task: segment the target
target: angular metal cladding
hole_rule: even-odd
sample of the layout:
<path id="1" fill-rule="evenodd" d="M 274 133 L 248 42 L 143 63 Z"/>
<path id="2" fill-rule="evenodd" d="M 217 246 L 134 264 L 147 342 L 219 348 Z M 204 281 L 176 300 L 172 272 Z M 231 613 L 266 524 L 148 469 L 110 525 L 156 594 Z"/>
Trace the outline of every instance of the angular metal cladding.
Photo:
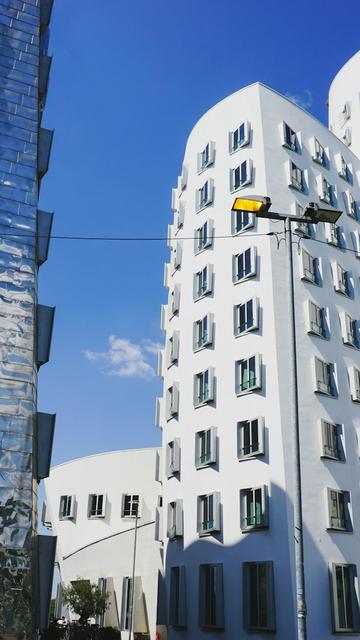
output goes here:
<path id="1" fill-rule="evenodd" d="M 50 307 L 42 305 L 37 305 L 37 365 L 39 367 L 49 361 L 52 333 L 55 311 L 55 307 Z"/>
<path id="2" fill-rule="evenodd" d="M 37 234 L 36 238 L 37 242 L 36 247 L 36 259 L 39 266 L 47 260 L 50 240 L 52 226 L 53 220 L 53 213 L 38 210 L 37 215 Z"/>
<path id="3" fill-rule="evenodd" d="M 41 128 L 39 131 L 37 168 L 38 166 L 38 178 L 40 183 L 42 177 L 47 173 L 49 164 L 51 150 L 54 131 L 52 130 Z"/>
<path id="4" fill-rule="evenodd" d="M 37 480 L 39 481 L 49 476 L 51 459 L 52 447 L 56 416 L 53 414 L 38 412 L 36 421 L 37 429 Z"/>

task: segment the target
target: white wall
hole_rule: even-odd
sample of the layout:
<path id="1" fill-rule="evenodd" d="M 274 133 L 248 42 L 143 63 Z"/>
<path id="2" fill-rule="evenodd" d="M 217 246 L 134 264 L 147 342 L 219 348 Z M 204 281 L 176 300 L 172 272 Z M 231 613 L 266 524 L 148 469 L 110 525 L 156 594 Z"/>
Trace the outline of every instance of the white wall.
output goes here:
<path id="1" fill-rule="evenodd" d="M 293 553 L 291 435 L 289 431 L 287 285 L 284 241 L 278 246 L 275 238 L 262 235 L 270 231 L 283 232 L 282 224 L 259 219 L 249 231 L 230 239 L 216 238 L 212 247 L 195 256 L 193 240 L 183 240 L 181 268 L 166 277 L 169 290 L 177 283 L 181 286 L 180 313 L 171 319 L 167 310 L 165 325 L 167 341 L 175 329 L 180 333 L 179 362 L 168 369 L 163 356 L 164 391 L 178 381 L 180 392 L 179 416 L 166 421 L 164 398 L 161 402 L 159 422 L 163 430 L 163 457 L 167 443 L 176 437 L 181 439 L 181 472 L 178 477 L 164 478 L 164 516 L 169 501 L 181 497 L 184 507 L 184 538 L 166 544 L 165 560 L 167 581 L 171 566 L 185 564 L 187 576 L 188 631 L 170 630 L 170 637 L 216 638 L 219 632 L 203 631 L 198 626 L 198 572 L 200 563 L 223 562 L 224 575 L 226 638 L 236 637 L 242 627 L 242 562 L 248 560 L 274 560 L 277 610 L 277 638 L 293 637 L 295 632 Z M 355 431 L 359 423 L 357 406 L 351 401 L 345 367 L 352 362 L 360 366 L 359 352 L 342 344 L 336 311 L 344 309 L 357 319 L 360 294 L 358 261 L 354 254 L 307 240 L 300 244 L 323 259 L 323 287 L 301 282 L 297 255 L 295 262 L 302 451 L 306 573 L 309 637 L 321 640 L 332 637 L 327 566 L 329 560 L 359 563 L 360 531 L 358 460 Z M 311 159 L 310 140 L 315 134 L 330 155 L 330 168 L 324 171 L 328 180 L 337 187 L 339 208 L 343 208 L 342 190 L 349 187 L 337 174 L 334 155 L 341 152 L 354 169 L 354 183 L 350 188 L 359 201 L 358 174 L 360 163 L 353 153 L 322 125 L 292 102 L 260 84 L 254 84 L 230 96 L 215 106 L 200 119 L 189 136 L 184 158 L 188 173 L 187 186 L 179 198 L 185 207 L 184 227 L 176 233 L 178 239 L 192 237 L 195 229 L 210 217 L 214 222 L 215 236 L 231 235 L 231 208 L 235 195 L 270 195 L 274 211 L 294 211 L 296 199 L 301 205 L 318 200 L 316 177 L 321 168 Z M 268 530 L 242 534 L 240 530 L 239 489 L 266 484 L 269 490 L 270 526 Z M 265 416 L 267 452 L 263 458 L 237 462 L 236 422 L 258 415 Z M 354 533 L 328 533 L 324 490 L 328 486 L 352 491 Z M 345 423 L 347 456 L 346 464 L 320 460 L 319 418 Z M 257 353 L 262 353 L 264 381 L 263 390 L 240 397 L 235 396 L 234 360 Z M 222 524 L 221 533 L 200 539 L 196 531 L 196 496 L 220 490 Z M 327 398 L 313 393 L 312 358 L 316 353 L 338 365 L 339 399 Z M 233 306 L 255 295 L 260 299 L 261 319 L 259 331 L 235 338 L 233 334 Z M 304 303 L 309 298 L 331 307 L 331 340 L 309 337 L 305 330 Z M 216 466 L 195 470 L 195 431 L 212 426 L 218 427 L 219 461 Z M 255 244 L 258 251 L 258 273 L 255 278 L 237 285 L 232 284 L 232 255 L 246 249 Z M 193 408 L 193 375 L 211 366 L 215 367 L 216 397 L 213 403 L 197 409 Z M 215 317 L 215 340 L 212 346 L 194 354 L 192 348 L 192 323 L 210 311 Z M 355 298 L 351 301 L 334 292 L 329 264 L 335 258 L 355 276 Z M 247 158 L 252 158 L 254 167 L 254 184 L 235 194 L 229 192 L 229 170 Z M 214 264 L 214 292 L 201 300 L 193 302 L 193 274 L 208 263 Z M 286 164 L 291 157 L 298 166 L 308 171 L 308 192 L 300 195 L 288 186 Z M 251 122 L 251 144 L 229 155 L 228 134 L 244 121 Z M 215 180 L 215 202 L 199 213 L 195 213 L 195 192 L 209 176 Z M 301 135 L 302 154 L 297 154 L 282 147 L 281 128 L 283 119 Z M 201 174 L 197 175 L 197 155 L 209 140 L 215 142 L 215 163 Z M 360 225 L 344 214 L 341 219 L 348 247 L 352 247 L 350 232 Z M 325 241 L 324 229 L 321 223 L 316 232 L 318 239 Z"/>
<path id="2" fill-rule="evenodd" d="M 350 149 L 360 158 L 360 109 L 359 86 L 358 80 L 360 72 L 360 50 L 347 61 L 334 78 L 329 90 L 329 127 L 341 140 L 347 129 L 350 131 L 351 139 Z M 344 121 L 343 108 L 347 102 L 350 112 L 350 117 Z"/>
<path id="3" fill-rule="evenodd" d="M 122 518 L 122 494 L 140 494 L 140 516 L 138 520 L 138 539 L 135 574 L 141 578 L 152 640 L 155 636 L 158 574 L 161 568 L 160 544 L 155 541 L 155 513 L 161 486 L 155 479 L 160 451 L 154 448 L 111 452 L 74 460 L 52 468 L 49 479 L 45 481 L 47 504 L 46 519 L 51 521 L 54 535 L 57 535 L 57 559 L 60 565 L 62 581 L 66 584 L 78 578 L 84 578 L 97 583 L 99 578 L 107 578 L 111 595 L 111 606 L 106 614 L 105 623 L 116 626 L 120 623 L 122 597 L 123 577 L 131 577 L 132 571 L 135 518 Z M 91 519 L 87 518 L 88 498 L 90 493 L 105 494 L 107 499 L 105 518 Z M 71 520 L 59 520 L 60 495 L 76 495 L 76 516 Z M 122 638 L 127 638 L 127 632 L 122 632 Z"/>

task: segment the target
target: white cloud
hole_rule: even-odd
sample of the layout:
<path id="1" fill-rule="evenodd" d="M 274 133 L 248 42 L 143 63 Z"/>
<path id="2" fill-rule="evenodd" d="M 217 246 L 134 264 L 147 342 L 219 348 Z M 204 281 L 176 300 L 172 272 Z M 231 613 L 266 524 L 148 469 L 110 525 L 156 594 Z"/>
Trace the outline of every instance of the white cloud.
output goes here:
<path id="1" fill-rule="evenodd" d="M 286 97 L 293 102 L 299 106 L 305 109 L 306 109 L 310 108 L 313 102 L 312 95 L 310 91 L 311 90 L 306 89 L 304 90 L 304 94 L 303 96 L 295 95 L 289 93 L 285 93 Z"/>
<path id="2" fill-rule="evenodd" d="M 162 345 L 147 339 L 142 340 L 140 344 L 136 344 L 125 338 L 121 338 L 111 335 L 108 339 L 109 346 L 106 351 L 96 352 L 89 350 L 83 351 L 84 355 L 89 361 L 101 363 L 101 372 L 106 375 L 122 377 L 137 377 L 145 379 L 152 379 L 155 375 L 154 367 L 147 361 L 147 354 L 153 355 L 157 354 Z"/>

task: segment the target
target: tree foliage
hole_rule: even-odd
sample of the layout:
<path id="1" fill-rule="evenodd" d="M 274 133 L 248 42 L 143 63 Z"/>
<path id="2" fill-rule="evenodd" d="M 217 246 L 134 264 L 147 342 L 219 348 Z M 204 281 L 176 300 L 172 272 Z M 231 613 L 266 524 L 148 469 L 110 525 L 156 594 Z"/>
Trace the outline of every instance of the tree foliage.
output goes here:
<path id="1" fill-rule="evenodd" d="M 104 594 L 96 584 L 92 584 L 86 580 L 77 580 L 63 590 L 63 599 L 65 603 L 67 603 L 74 613 L 79 616 L 79 620 L 80 624 L 86 625 L 89 617 L 95 617 L 104 613 L 108 606 L 109 593 L 105 592 Z"/>

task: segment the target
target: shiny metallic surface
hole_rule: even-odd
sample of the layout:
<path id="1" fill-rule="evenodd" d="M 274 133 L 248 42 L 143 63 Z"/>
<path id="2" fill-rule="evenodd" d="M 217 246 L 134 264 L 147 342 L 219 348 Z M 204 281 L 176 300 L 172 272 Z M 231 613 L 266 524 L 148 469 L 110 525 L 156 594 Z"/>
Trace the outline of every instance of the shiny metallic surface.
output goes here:
<path id="1" fill-rule="evenodd" d="M 25 634 L 30 638 L 38 625 L 36 594 L 38 590 L 38 561 L 35 542 L 37 497 L 37 456 L 36 427 L 37 401 L 37 268 L 47 256 L 47 244 L 40 246 L 37 240 L 39 180 L 47 170 L 52 134 L 39 128 L 42 108 L 45 103 L 48 72 L 51 60 L 43 56 L 41 70 L 41 94 L 39 94 L 40 32 L 41 26 L 41 53 L 46 57 L 46 28 L 52 2 L 41 0 L 1 0 L 0 7 L 0 634 Z"/>

